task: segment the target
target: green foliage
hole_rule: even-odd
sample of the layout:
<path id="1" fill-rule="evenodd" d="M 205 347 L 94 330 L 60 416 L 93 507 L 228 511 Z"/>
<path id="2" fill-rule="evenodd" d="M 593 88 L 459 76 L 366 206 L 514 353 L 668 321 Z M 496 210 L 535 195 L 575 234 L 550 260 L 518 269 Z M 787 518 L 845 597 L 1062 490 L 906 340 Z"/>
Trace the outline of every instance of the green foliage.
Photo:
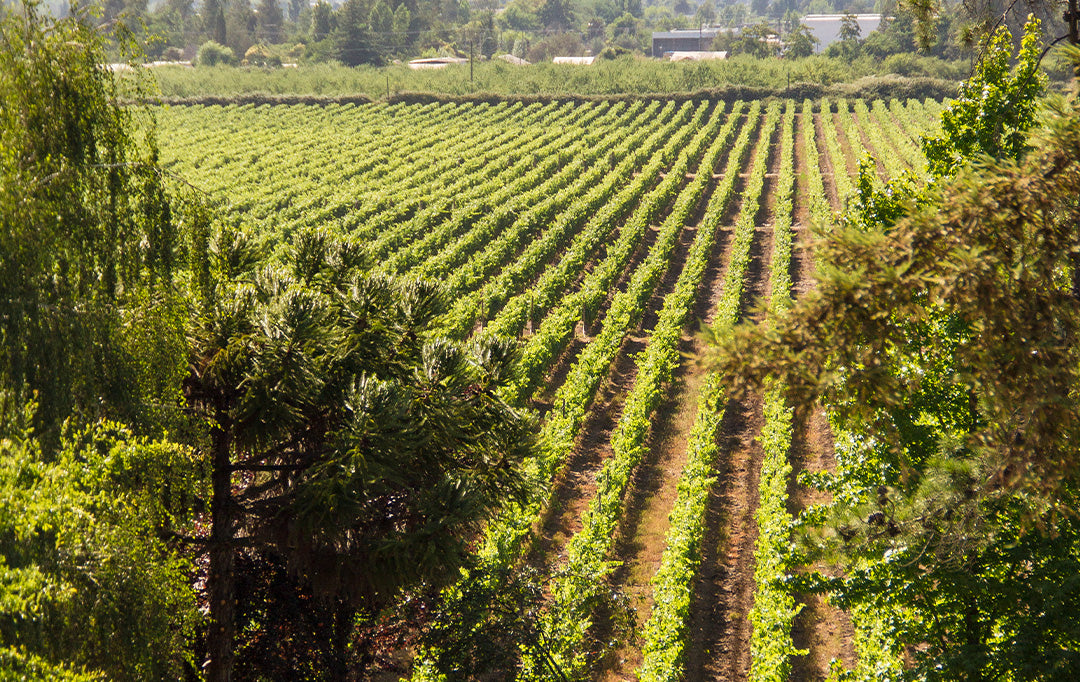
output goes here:
<path id="1" fill-rule="evenodd" d="M 0 668 L 6 679 L 21 680 L 32 680 L 45 679 L 58 682 L 98 682 L 104 678 L 101 674 L 83 671 L 76 671 L 68 666 L 52 664 L 38 656 L 28 653 L 24 649 L 8 648 L 0 648 Z"/>
<path id="2" fill-rule="evenodd" d="M 1039 98 L 1048 79 L 1039 69 L 1042 34 L 1038 19 L 1029 16 L 1015 67 L 1010 68 L 1012 52 L 1012 37 L 1007 27 L 1003 25 L 989 38 L 978 66 L 972 77 L 961 86 L 959 95 L 942 114 L 942 135 L 923 140 L 930 173 L 939 178 L 953 175 L 964 162 L 982 153 L 997 158 L 1020 158 L 1027 149 L 1026 130 L 1034 124 Z"/>
<path id="3" fill-rule="evenodd" d="M 165 540 L 187 522 L 200 492 L 199 469 L 190 451 L 172 443 L 139 439 L 119 424 L 103 422 L 88 429 L 64 433 L 59 452 L 45 452 L 29 431 L 9 431 L 0 444 L 0 647 L 15 647 L 29 671 L 39 657 L 53 666 L 69 664 L 103 672 L 109 679 L 126 680 L 177 678 L 190 662 L 192 640 L 200 620 L 187 579 L 192 565 Z"/>
<path id="4" fill-rule="evenodd" d="M 788 460 L 792 434 L 792 411 L 785 403 L 782 392 L 775 387 L 767 387 L 764 402 L 764 425 L 759 439 L 763 450 L 763 459 L 760 477 L 760 503 L 755 514 L 759 532 L 755 557 L 754 578 L 755 582 L 754 605 L 748 617 L 753 628 L 750 640 L 751 658 L 750 680 L 780 682 L 788 679 L 791 669 L 791 657 L 807 653 L 795 647 L 791 635 L 792 623 L 802 607 L 795 604 L 794 595 L 782 584 L 794 564 L 791 547 L 791 517 L 787 510 L 789 480 L 792 468 Z"/>
<path id="5" fill-rule="evenodd" d="M 182 229 L 173 215 L 177 197 L 159 169 L 151 122 L 140 109 L 118 107 L 116 99 L 132 92 L 99 67 L 106 53 L 100 36 L 75 16 L 51 23 L 34 2 L 0 18 L 0 278 L 0 381 L 14 391 L 13 402 L 21 405 L 35 390 L 40 406 L 35 416 L 42 438 L 54 439 L 60 422 L 75 410 L 89 419 L 105 414 L 151 429 L 165 424 L 152 406 L 174 399 L 165 386 L 177 374 L 175 348 L 184 341 L 174 315 L 179 305 L 172 282 L 182 257 Z M 134 312 L 150 301 L 161 304 L 160 312 Z"/>
<path id="6" fill-rule="evenodd" d="M 799 59 L 759 59 L 745 55 L 735 58 L 705 62 L 667 62 L 641 58 L 598 61 L 584 69 L 538 62 L 526 67 L 513 66 L 497 59 L 475 63 L 472 81 L 463 69 L 411 70 L 406 65 L 345 67 L 339 64 L 306 63 L 295 69 L 266 71 L 235 69 L 156 69 L 155 76 L 162 94 L 168 97 L 236 96 L 246 94 L 354 95 L 360 92 L 374 98 L 385 97 L 389 77 L 391 92 L 440 93 L 451 95 L 569 95 L 593 95 L 667 93 L 686 93 L 711 90 L 728 101 L 781 94 L 789 84 L 814 84 L 818 89 L 805 95 L 819 98 L 827 87 L 839 92 L 839 84 L 845 85 L 845 97 L 939 97 L 955 95 L 957 74 L 966 74 L 968 67 L 938 60 L 919 62 L 909 75 L 947 79 L 930 83 L 891 78 L 879 82 L 876 90 L 860 90 L 860 79 L 894 72 L 869 60 L 846 61 L 817 55 Z"/>
<path id="7" fill-rule="evenodd" d="M 820 41 L 806 25 L 799 24 L 795 29 L 789 32 L 784 39 L 784 57 L 796 59 L 810 57 L 813 53 Z"/>
<path id="8" fill-rule="evenodd" d="M 532 445 L 530 417 L 498 397 L 512 377 L 516 359 L 512 344 L 502 341 L 461 343 L 426 334 L 444 307 L 436 285 L 415 280 L 398 282 L 368 273 L 366 255 L 356 242 L 334 238 L 325 232 L 307 231 L 296 234 L 281 266 L 263 265 L 247 271 L 238 255 L 249 251 L 241 236 L 223 232 L 215 247 L 218 277 L 195 335 L 190 375 L 184 384 L 189 402 L 207 418 L 214 494 L 212 503 L 210 573 L 211 617 L 225 629 L 212 628 L 208 652 L 219 676 L 230 646 L 236 575 L 232 567 L 238 545 L 251 546 L 284 562 L 317 594 L 340 597 L 375 612 L 401 588 L 445 583 L 468 558 L 469 543 L 494 506 L 523 494 L 517 464 Z M 234 472 L 245 472 L 242 482 L 232 483 Z"/>
<path id="9" fill-rule="evenodd" d="M 722 190 L 715 195 L 688 254 L 673 291 L 665 299 L 646 349 L 637 358 L 637 375 L 633 387 L 627 395 L 620 419 L 611 437 L 612 454 L 597 475 L 597 494 L 582 518 L 582 529 L 567 543 L 567 572 L 552 582 L 552 608 L 540 619 L 553 658 L 568 672 L 583 669 L 585 657 L 580 652 L 597 602 L 605 591 L 603 579 L 613 567 L 608 558 L 631 475 L 643 456 L 652 416 L 663 395 L 662 389 L 681 359 L 678 347 L 683 328 L 715 242 L 719 219 L 731 196 Z M 766 167 L 764 151 L 779 117 L 779 106 L 773 105 L 767 113 L 756 151 L 754 169 L 745 190 L 747 194 L 740 216 L 749 216 L 742 230 L 752 232 L 752 217 L 756 215 Z M 709 174 L 699 173 L 694 183 L 680 196 L 661 229 L 684 225 L 704 189 Z M 706 169 L 714 166 L 723 147 L 714 141 L 704 163 Z M 526 675 L 538 676 L 537 670 L 529 668 L 526 660 Z"/>
<path id="10" fill-rule="evenodd" d="M 779 56 L 780 46 L 777 33 L 767 21 L 744 28 L 741 32 L 739 38 L 732 43 L 731 50 L 732 54 L 748 55 L 762 59 Z"/>

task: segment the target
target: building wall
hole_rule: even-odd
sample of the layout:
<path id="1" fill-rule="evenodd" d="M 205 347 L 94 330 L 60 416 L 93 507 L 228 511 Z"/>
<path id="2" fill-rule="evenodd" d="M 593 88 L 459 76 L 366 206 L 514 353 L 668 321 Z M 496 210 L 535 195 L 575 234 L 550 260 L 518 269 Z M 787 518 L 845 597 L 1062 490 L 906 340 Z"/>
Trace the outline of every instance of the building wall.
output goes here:
<path id="1" fill-rule="evenodd" d="M 653 33 L 652 44 L 652 56 L 659 59 L 666 53 L 680 51 L 700 51 L 709 50 L 716 35 L 716 29 L 712 29 L 705 31 L 657 32 Z"/>
<path id="2" fill-rule="evenodd" d="M 840 41 L 840 31 L 843 15 L 839 14 L 831 14 L 829 15 L 807 15 L 802 18 L 801 23 L 807 26 L 820 41 L 816 51 L 821 53 L 829 44 Z M 855 14 L 860 30 L 860 38 L 864 40 L 873 31 L 881 24 L 882 14 Z"/>

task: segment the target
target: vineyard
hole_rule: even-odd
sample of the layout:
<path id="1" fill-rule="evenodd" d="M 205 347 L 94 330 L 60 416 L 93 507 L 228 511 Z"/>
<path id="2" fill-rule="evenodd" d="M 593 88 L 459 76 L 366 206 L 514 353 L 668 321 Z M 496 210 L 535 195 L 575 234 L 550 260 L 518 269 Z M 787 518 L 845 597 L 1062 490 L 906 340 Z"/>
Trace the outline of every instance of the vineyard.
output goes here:
<path id="1" fill-rule="evenodd" d="M 440 281 L 450 306 L 437 324 L 441 334 L 453 338 L 504 336 L 519 338 L 523 366 L 508 398 L 526 400 L 538 413 L 536 454 L 525 463 L 528 495 L 504 506 L 476 545 L 477 569 L 443 592 L 444 609 L 466 608 L 486 578 L 526 565 L 544 578 L 543 604 L 536 605 L 535 630 L 542 649 L 521 642 L 518 679 L 767 680 L 826 679 L 832 658 L 870 677 L 898 667 L 901 655 L 875 634 L 881 613 L 837 611 L 822 600 L 781 590 L 775 579 L 796 570 L 789 550 L 791 516 L 818 500 L 794 476 L 833 466 L 834 434 L 824 414 L 795 416 L 775 385 L 762 395 L 729 400 L 726 387 L 700 360 L 706 344 L 698 330 L 707 324 L 719 333 L 739 321 L 780 311 L 811 284 L 811 226 L 824 224 L 854 191 L 860 161 L 869 158 L 881 179 L 924 172 L 919 136 L 935 127 L 941 105 L 933 101 L 642 101 L 457 103 L 300 106 L 181 106 L 158 111 L 162 160 L 274 251 L 309 229 L 324 229 L 363 246 L 376 272 Z M 444 680 L 443 651 L 416 651 L 412 680 Z M 629 612 L 630 627 L 619 627 L 619 609 Z"/>

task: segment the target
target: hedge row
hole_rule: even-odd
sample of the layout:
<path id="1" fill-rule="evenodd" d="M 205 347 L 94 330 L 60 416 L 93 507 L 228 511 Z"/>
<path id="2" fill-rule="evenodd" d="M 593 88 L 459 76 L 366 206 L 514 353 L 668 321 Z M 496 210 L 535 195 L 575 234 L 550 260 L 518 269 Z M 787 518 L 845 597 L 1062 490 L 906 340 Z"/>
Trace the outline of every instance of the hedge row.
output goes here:
<path id="1" fill-rule="evenodd" d="M 922 77 L 872 76 L 852 82 L 827 85 L 805 82 L 793 83 L 783 88 L 729 85 L 690 92 L 634 94 L 583 95 L 567 94 L 533 94 L 507 95 L 495 93 L 475 93 L 460 95 L 424 92 L 400 92 L 381 99 L 392 104 L 453 103 L 498 103 L 503 101 L 530 103 L 593 103 L 607 101 L 723 101 L 729 103 L 739 101 L 838 98 L 899 100 L 904 101 L 909 98 L 942 100 L 956 96 L 958 84 L 950 80 Z M 368 104 L 378 101 L 366 95 L 323 96 L 319 95 L 277 95 L 262 93 L 253 93 L 230 96 L 162 97 L 146 98 L 140 101 L 147 104 L 175 106 L 269 104 L 291 105 L 304 104 L 320 106 L 332 104 Z"/>

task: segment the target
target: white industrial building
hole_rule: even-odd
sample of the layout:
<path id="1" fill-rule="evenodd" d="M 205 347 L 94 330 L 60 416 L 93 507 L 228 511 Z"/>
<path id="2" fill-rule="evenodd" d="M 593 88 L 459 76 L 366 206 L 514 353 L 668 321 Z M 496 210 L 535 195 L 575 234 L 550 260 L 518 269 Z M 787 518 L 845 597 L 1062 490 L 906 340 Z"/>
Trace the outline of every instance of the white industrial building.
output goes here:
<path id="1" fill-rule="evenodd" d="M 840 31 L 844 14 L 811 14 L 803 17 L 800 22 L 808 27 L 813 34 L 820 42 L 816 48 L 816 52 L 822 52 L 829 44 L 840 41 Z M 854 15 L 860 30 L 860 39 L 865 40 L 869 34 L 880 26 L 883 18 L 883 14 L 859 14 Z"/>

